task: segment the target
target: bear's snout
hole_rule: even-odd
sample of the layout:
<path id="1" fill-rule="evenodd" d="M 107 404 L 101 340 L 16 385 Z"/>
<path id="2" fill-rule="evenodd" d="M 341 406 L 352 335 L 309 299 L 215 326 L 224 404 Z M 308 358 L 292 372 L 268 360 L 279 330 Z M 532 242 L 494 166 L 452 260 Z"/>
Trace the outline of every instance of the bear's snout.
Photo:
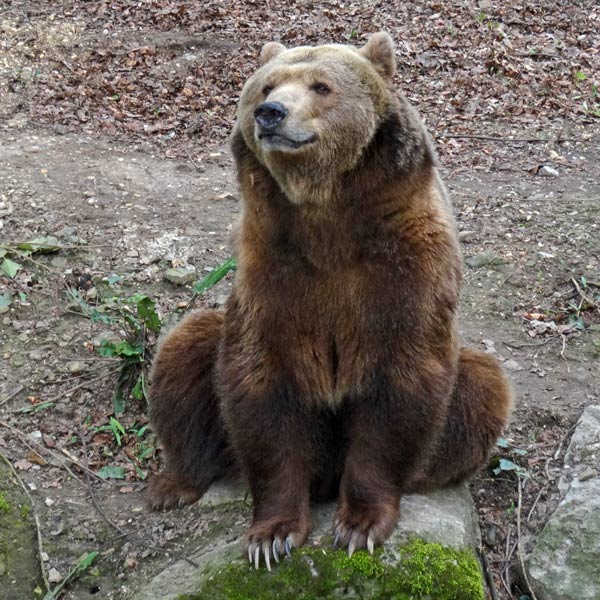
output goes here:
<path id="1" fill-rule="evenodd" d="M 269 132 L 273 132 L 288 114 L 288 110 L 281 102 L 263 102 L 254 110 L 254 116 L 256 121 L 263 130 Z"/>

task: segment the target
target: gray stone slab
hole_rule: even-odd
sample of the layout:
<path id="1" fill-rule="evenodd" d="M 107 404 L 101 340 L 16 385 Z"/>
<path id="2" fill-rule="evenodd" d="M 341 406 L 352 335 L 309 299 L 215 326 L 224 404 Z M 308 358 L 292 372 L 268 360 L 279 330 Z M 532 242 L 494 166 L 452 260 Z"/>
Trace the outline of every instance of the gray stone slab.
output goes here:
<path id="1" fill-rule="evenodd" d="M 600 478 L 593 467 L 597 467 L 600 456 L 600 405 L 587 407 L 578 423 L 565 456 L 565 472 L 559 486 L 564 496 L 536 542 L 534 549 L 527 563 L 528 574 L 532 588 L 539 600 L 598 600 L 600 596 Z"/>

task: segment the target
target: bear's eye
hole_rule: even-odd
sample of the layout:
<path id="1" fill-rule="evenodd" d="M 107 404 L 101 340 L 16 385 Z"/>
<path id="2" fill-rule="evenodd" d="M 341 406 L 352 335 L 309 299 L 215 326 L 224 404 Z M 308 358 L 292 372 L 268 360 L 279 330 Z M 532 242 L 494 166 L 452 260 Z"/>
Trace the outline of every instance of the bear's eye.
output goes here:
<path id="1" fill-rule="evenodd" d="M 311 90 L 315 92 L 320 95 L 328 95 L 331 91 L 330 87 L 325 84 L 321 82 L 317 82 L 311 86 Z"/>
<path id="2" fill-rule="evenodd" d="M 273 86 L 270 86 L 268 85 L 263 88 L 262 92 L 264 96 L 268 96 L 271 92 L 273 90 Z"/>

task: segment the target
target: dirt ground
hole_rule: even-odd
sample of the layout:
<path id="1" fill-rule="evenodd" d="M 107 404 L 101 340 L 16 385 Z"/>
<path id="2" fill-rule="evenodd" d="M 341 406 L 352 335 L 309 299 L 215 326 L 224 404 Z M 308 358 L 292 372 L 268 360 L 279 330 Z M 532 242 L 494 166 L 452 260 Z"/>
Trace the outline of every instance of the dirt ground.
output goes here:
<path id="1" fill-rule="evenodd" d="M 28 2 L 8 2 L 7 13 L 0 15 L 4 37 L 0 51 L 0 70 L 14 79 L 3 79 L 0 127 L 0 245 L 5 257 L 22 266 L 14 278 L 0 272 L 0 448 L 29 488 L 40 523 L 46 569 L 54 568 L 64 577 L 83 552 L 100 551 L 93 570 L 73 581 L 64 598 L 129 598 L 137 583 L 183 555 L 218 518 L 237 531 L 225 517 L 193 507 L 165 514 L 149 514 L 144 505 L 145 478 L 160 465 L 142 401 L 131 398 L 118 420 L 125 431 L 119 440 L 110 428 L 119 359 L 98 354 L 103 340 L 118 340 L 124 333 L 117 327 L 86 319 L 67 293 L 76 289 L 90 307 L 101 306 L 108 293 L 125 298 L 138 291 L 152 298 L 167 328 L 194 299 L 190 287 L 165 282 L 164 271 L 173 266 L 193 269 L 198 280 L 229 257 L 228 234 L 241 209 L 226 138 L 239 85 L 254 63 L 260 31 L 246 45 L 243 28 L 228 36 L 230 24 L 243 22 L 247 15 L 230 15 L 224 5 L 209 2 L 205 10 L 224 11 L 222 30 L 210 31 L 207 14 L 182 24 L 169 11 L 186 3 L 154 2 L 146 15 L 134 12 L 135 3 L 96 3 L 105 13 L 79 10 L 76 2 L 58 2 L 51 12 Z M 464 344 L 496 353 L 514 384 L 516 402 L 513 419 L 496 456 L 512 461 L 494 475 L 492 466 L 471 485 L 479 510 L 487 562 L 501 598 L 518 598 L 527 592 L 519 578 L 519 556 L 526 553 L 558 500 L 556 483 L 572 428 L 584 406 L 600 401 L 600 126 L 598 119 L 549 109 L 537 119 L 506 115 L 504 120 L 476 114 L 449 130 L 451 116 L 436 117 L 436 107 L 410 88 L 413 101 L 425 116 L 440 153 L 443 174 L 452 196 L 467 264 L 461 313 Z M 77 79 L 76 55 L 88 57 L 121 45 L 140 48 L 151 40 L 161 48 L 160 60 L 142 66 L 136 56 L 123 77 L 140 70 L 162 82 L 188 78 L 191 91 L 206 100 L 197 70 L 193 76 L 181 64 L 205 65 L 235 55 L 234 77 L 215 94 L 215 107 L 185 105 L 188 92 L 178 92 L 179 109 L 149 130 L 150 117 L 129 107 L 122 118 L 102 118 L 108 108 L 84 89 L 56 96 L 56 79 Z M 227 294 L 232 275 L 193 301 L 195 306 L 220 306 Z M 53 235 L 54 252 L 23 255 L 17 244 Z M 100 479 L 97 474 L 107 466 L 120 466 L 123 478 Z M 127 5 L 135 15 L 116 19 L 119 8 Z M 310 29 L 309 42 L 324 35 Z M 116 46 L 106 44 L 107 26 Z M 156 338 L 148 335 L 148 357 Z M 434 16 L 436 3 L 423 3 Z M 382 10 L 377 3 L 367 3 L 368 10 Z M 302 37 L 294 28 L 290 44 Z M 518 477 L 523 485 L 519 503 Z"/>

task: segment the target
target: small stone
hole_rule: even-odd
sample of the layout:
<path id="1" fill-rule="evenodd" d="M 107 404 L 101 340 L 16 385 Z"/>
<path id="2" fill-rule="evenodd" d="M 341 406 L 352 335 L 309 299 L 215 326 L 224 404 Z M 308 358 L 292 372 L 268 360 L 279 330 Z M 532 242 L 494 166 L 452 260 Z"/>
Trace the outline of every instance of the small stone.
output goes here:
<path id="1" fill-rule="evenodd" d="M 164 278 L 172 283 L 176 285 L 185 285 L 191 283 L 196 279 L 196 275 L 195 270 L 186 269 L 181 267 L 171 268 L 166 270 L 164 274 Z"/>
<path id="2" fill-rule="evenodd" d="M 498 265 L 505 263 L 506 261 L 501 257 L 491 250 L 487 250 L 472 256 L 466 259 L 465 263 L 473 268 L 479 268 L 487 266 Z"/>
<path id="3" fill-rule="evenodd" d="M 59 230 L 56 234 L 58 237 L 62 238 L 66 238 L 70 236 L 76 235 L 76 231 L 75 227 L 69 226 L 65 226 Z"/>
<path id="4" fill-rule="evenodd" d="M 129 556 L 125 559 L 124 563 L 124 567 L 127 569 L 132 569 L 136 567 L 138 563 L 137 559 L 133 556 Z"/>
<path id="5" fill-rule="evenodd" d="M 50 507 L 54 505 L 55 503 L 55 501 L 48 497 L 46 497 L 44 502 L 47 507 Z"/>
<path id="6" fill-rule="evenodd" d="M 579 481 L 584 482 L 594 478 L 598 476 L 598 471 L 590 467 L 586 467 L 578 477 Z"/>
<path id="7" fill-rule="evenodd" d="M 52 258 L 51 263 L 52 266 L 59 269 L 63 269 L 66 266 L 67 260 L 65 257 L 60 256 L 56 256 Z"/>
<path id="8" fill-rule="evenodd" d="M 62 580 L 62 576 L 57 569 L 53 568 L 51 568 L 48 572 L 48 581 L 51 583 L 58 583 Z"/>
<path id="9" fill-rule="evenodd" d="M 78 361 L 73 361 L 68 364 L 68 369 L 70 373 L 75 374 L 80 373 L 86 370 L 86 366 L 85 363 Z"/>
<path id="10" fill-rule="evenodd" d="M 96 299 L 98 295 L 98 290 L 94 287 L 92 287 L 86 291 L 85 296 L 86 294 L 86 299 L 90 300 L 94 300 Z"/>
<path id="11" fill-rule="evenodd" d="M 504 367 L 509 370 L 512 371 L 518 371 L 523 370 L 523 368 L 518 362 L 513 359 L 510 359 L 505 362 L 504 363 Z"/>
<path id="12" fill-rule="evenodd" d="M 495 342 L 492 340 L 488 339 L 484 339 L 483 338 L 482 343 L 485 347 L 485 352 L 487 353 L 494 354 L 498 353 L 495 347 Z"/>
<path id="13" fill-rule="evenodd" d="M 555 169 L 549 166 L 545 165 L 539 169 L 538 174 L 539 175 L 543 177 L 557 177 L 559 176 L 559 172 Z"/>
<path id="14" fill-rule="evenodd" d="M 219 306 L 224 306 L 226 303 L 228 299 L 228 295 L 218 295 L 216 299 L 216 304 Z"/>
<path id="15" fill-rule="evenodd" d="M 459 241 L 465 242 L 472 241 L 475 237 L 477 232 L 473 231 L 460 231 L 458 234 Z"/>
<path id="16" fill-rule="evenodd" d="M 126 256 L 127 254 L 127 257 L 135 258 L 139 257 L 139 252 L 136 250 L 132 249 L 132 250 L 127 251 Z"/>

